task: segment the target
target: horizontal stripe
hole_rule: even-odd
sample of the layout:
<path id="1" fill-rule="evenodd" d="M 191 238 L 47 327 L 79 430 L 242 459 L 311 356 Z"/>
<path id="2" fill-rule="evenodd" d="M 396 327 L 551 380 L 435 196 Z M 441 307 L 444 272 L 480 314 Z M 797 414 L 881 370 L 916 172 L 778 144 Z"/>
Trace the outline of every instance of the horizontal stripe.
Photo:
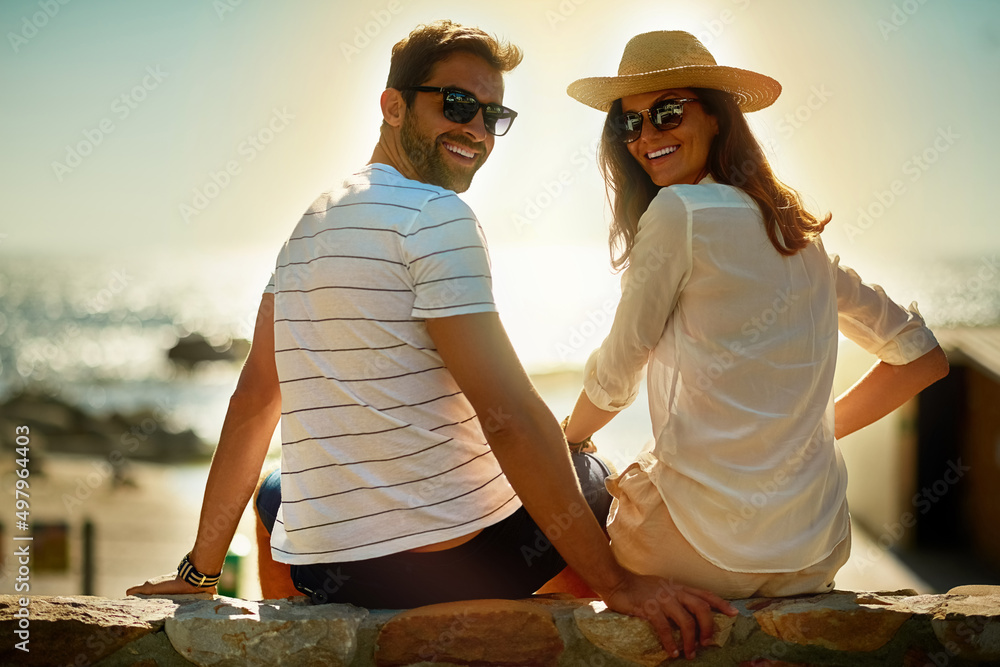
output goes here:
<path id="1" fill-rule="evenodd" d="M 373 227 L 353 226 L 331 227 L 320 230 L 313 234 L 303 235 L 295 237 L 290 237 L 288 241 L 294 241 L 311 239 L 328 232 L 347 231 L 361 231 L 384 232 L 392 233 L 403 238 L 413 236 L 423 231 L 438 228 L 456 222 L 465 220 L 472 221 L 476 219 L 472 217 L 460 217 L 432 225 L 425 226 L 407 234 L 405 234 L 395 229 L 383 227 Z"/>
<path id="2" fill-rule="evenodd" d="M 406 407 L 415 407 L 425 405 L 440 400 L 457 396 L 462 394 L 461 390 L 448 394 L 447 394 L 423 401 L 415 403 L 405 404 L 401 404 L 396 406 L 377 408 L 379 411 L 385 412 Z"/>
<path id="3" fill-rule="evenodd" d="M 381 430 L 369 432 L 362 432 L 335 434 L 315 437 L 310 437 L 292 441 L 286 441 L 282 443 L 282 447 L 298 444 L 304 442 L 320 440 L 332 440 L 344 437 L 358 437 L 382 434 L 405 429 L 411 427 L 410 423 L 403 425 Z"/>
<path id="4" fill-rule="evenodd" d="M 473 415 L 467 418 L 457 422 L 453 422 L 439 426 L 428 430 L 432 431 L 436 431 L 443 428 L 464 424 L 476 418 L 477 415 L 474 413 Z"/>
<path id="5" fill-rule="evenodd" d="M 437 310 L 448 310 L 465 307 L 479 305 L 488 305 L 495 306 L 494 302 L 490 301 L 482 301 L 480 302 L 471 302 L 459 304 L 454 304 L 446 306 L 430 307 L 414 306 L 414 310 L 424 311 Z"/>
<path id="6" fill-rule="evenodd" d="M 323 499 L 363 490 L 371 490 L 393 488 L 425 481 L 442 476 L 466 465 L 490 453 L 490 451 L 486 451 L 459 464 L 438 473 L 420 478 L 392 484 L 352 488 L 347 490 L 293 500 L 288 500 L 282 499 L 282 504 L 292 504 Z"/>
<path id="7" fill-rule="evenodd" d="M 469 246 L 463 246 L 437 251 L 414 259 L 410 261 L 411 266 L 415 262 L 435 256 L 468 249 L 483 250 L 483 246 L 479 245 L 473 245 Z"/>
<path id="8" fill-rule="evenodd" d="M 423 324 L 423 320 L 419 318 L 395 319 L 385 319 L 358 317 L 335 317 L 331 318 L 306 318 L 302 319 L 284 318 L 279 318 L 274 320 L 275 323 L 282 322 L 307 322 L 314 323 L 336 321 L 365 321 L 383 323 L 408 323 Z"/>
<path id="9" fill-rule="evenodd" d="M 474 221 L 476 218 L 468 217 L 460 217 L 462 218 L 457 218 L 436 224 L 426 226 L 418 229 L 404 236 L 409 237 L 414 236 L 419 233 L 425 231 L 442 227 L 446 225 L 461 221 Z"/>
<path id="10" fill-rule="evenodd" d="M 291 289 L 277 290 L 275 294 L 294 293 L 309 293 L 317 291 L 333 289 L 366 291 L 379 292 L 402 293 L 412 293 L 412 290 L 407 288 L 401 289 L 378 288 L 354 286 L 331 285 L 329 286 L 323 286 L 302 290 Z"/>
<path id="11" fill-rule="evenodd" d="M 454 280 L 465 279 L 480 278 L 491 279 L 491 275 L 479 274 L 452 276 L 443 278 L 435 279 L 414 283 L 414 287 L 417 287 L 434 283 Z"/>
<path id="12" fill-rule="evenodd" d="M 391 457 L 376 459 L 370 459 L 348 462 L 325 464 L 295 471 L 288 471 L 282 470 L 281 474 L 297 474 L 330 467 L 343 467 L 362 464 L 377 463 L 398 460 L 419 454 L 430 450 L 453 441 L 455 438 L 449 438 L 445 440 L 431 445 L 422 449 Z"/>
<path id="13" fill-rule="evenodd" d="M 440 400 L 460 395 L 463 392 L 460 391 L 415 403 L 405 403 L 387 407 L 376 407 L 372 405 L 363 403 L 354 403 L 334 405 L 317 406 L 282 412 L 282 416 L 305 412 L 327 409 L 333 409 L 347 407 L 354 407 L 369 408 L 381 412 L 386 412 L 402 408 L 410 408 L 425 405 Z"/>
<path id="14" fill-rule="evenodd" d="M 317 524 L 288 529 L 287 524 L 282 521 L 286 533 L 290 533 L 336 525 L 387 514 L 392 512 L 401 511 L 410 511 L 428 508 L 454 501 L 474 493 L 482 489 L 503 475 L 502 471 L 481 485 L 453 497 L 434 502 L 423 505 L 391 508 L 363 515 Z"/>
<path id="15" fill-rule="evenodd" d="M 404 238 L 406 236 L 397 230 L 389 228 L 379 228 L 352 226 L 346 226 L 344 227 L 330 227 L 322 229 L 313 234 L 303 235 L 289 238 L 289 242 L 295 241 L 312 239 L 320 235 L 328 232 L 345 231 L 367 231 L 392 233 Z"/>
<path id="16" fill-rule="evenodd" d="M 318 353 L 341 352 L 372 351 L 379 351 L 404 347 L 412 347 L 412 349 L 424 351 L 433 348 L 425 348 L 409 346 L 408 343 L 402 342 L 393 345 L 378 347 L 363 347 L 347 348 L 325 349 L 315 349 L 299 347 L 276 350 L 274 354 L 288 352 L 313 352 Z"/>
<path id="17" fill-rule="evenodd" d="M 425 373 L 436 370 L 444 370 L 445 366 L 437 366 L 432 368 L 389 376 L 379 377 L 370 377 L 351 379 L 343 379 L 325 376 L 324 375 L 282 380 L 278 384 L 284 384 L 303 381 L 321 379 L 344 383 L 365 382 L 372 382 L 398 378 Z"/>
<path id="18" fill-rule="evenodd" d="M 290 266 L 305 265 L 323 259 L 355 259 L 365 261 L 375 261 L 388 263 L 400 266 L 405 266 L 404 263 L 390 259 L 366 256 L 344 255 L 322 255 L 303 262 L 291 262 L 281 265 L 276 265 L 276 269 L 286 268 Z"/>
<path id="19" fill-rule="evenodd" d="M 517 497 L 516 494 L 511 496 L 504 502 L 489 512 L 476 518 L 457 524 L 419 531 L 367 543 L 336 549 L 312 552 L 295 552 L 285 550 L 272 546 L 273 550 L 292 555 L 310 555 L 331 554 L 349 550 L 357 549 L 393 541 L 401 540 L 411 537 L 440 531 L 458 527 L 479 521 L 501 510 Z"/>
<path id="20" fill-rule="evenodd" d="M 303 215 L 316 215 L 320 213 L 324 213 L 337 208 L 342 208 L 367 205 L 382 206 L 386 206 L 404 209 L 418 212 L 422 209 L 402 205 L 385 202 L 369 202 L 356 202 L 341 204 L 336 204 L 321 211 L 308 211 Z"/>
<path id="21" fill-rule="evenodd" d="M 358 403 L 350 403 L 346 404 L 329 405 L 304 408 L 282 412 L 281 415 L 286 416 L 298 413 L 327 409 L 332 409 L 348 407 L 362 407 L 366 408 L 371 407 L 370 405 Z"/>
<path id="22" fill-rule="evenodd" d="M 308 441 L 327 440 L 331 440 L 343 437 L 356 437 L 380 434 L 404 429 L 413 426 L 411 423 L 379 431 L 337 434 L 326 436 L 319 436 L 306 438 L 294 441 L 286 441 L 282 443 L 282 447 L 297 444 Z M 470 417 L 461 421 L 448 423 L 426 430 L 433 432 L 443 428 L 464 424 L 476 418 L 476 413 Z M 294 471 L 298 473 L 303 471 Z"/>

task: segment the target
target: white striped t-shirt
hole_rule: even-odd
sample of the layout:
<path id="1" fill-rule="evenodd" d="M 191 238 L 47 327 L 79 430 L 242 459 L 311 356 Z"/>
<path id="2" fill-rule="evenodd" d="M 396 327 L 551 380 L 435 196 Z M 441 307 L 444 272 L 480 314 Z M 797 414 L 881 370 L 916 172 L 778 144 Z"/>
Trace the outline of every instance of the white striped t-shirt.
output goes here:
<path id="1" fill-rule="evenodd" d="M 272 554 L 277 561 L 298 564 L 368 559 L 458 537 L 493 524 L 515 512 L 521 504 L 503 474 L 483 434 L 474 410 L 443 363 L 423 323 L 428 318 L 495 311 L 488 257 L 481 228 L 469 207 L 452 191 L 405 178 L 389 165 L 371 164 L 352 176 L 339 188 L 322 195 L 305 214 L 278 255 L 274 277 L 266 290 L 275 294 L 275 355 L 282 396 L 282 501 L 272 535 Z"/>

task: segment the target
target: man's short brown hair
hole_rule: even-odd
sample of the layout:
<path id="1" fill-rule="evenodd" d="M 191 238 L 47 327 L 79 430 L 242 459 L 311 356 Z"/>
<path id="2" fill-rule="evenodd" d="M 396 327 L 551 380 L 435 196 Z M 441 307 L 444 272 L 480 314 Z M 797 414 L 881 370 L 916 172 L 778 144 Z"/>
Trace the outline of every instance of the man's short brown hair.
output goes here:
<path id="1" fill-rule="evenodd" d="M 390 69 L 386 87 L 401 90 L 409 86 L 421 85 L 429 79 L 434 66 L 455 52 L 464 51 L 480 57 L 492 67 L 502 74 L 511 71 L 521 62 L 523 55 L 521 50 L 508 42 L 499 40 L 478 28 L 462 26 L 449 20 L 441 20 L 425 25 L 419 25 L 405 38 L 396 43 L 392 50 Z M 408 106 L 412 104 L 416 91 L 402 91 L 403 98 Z"/>

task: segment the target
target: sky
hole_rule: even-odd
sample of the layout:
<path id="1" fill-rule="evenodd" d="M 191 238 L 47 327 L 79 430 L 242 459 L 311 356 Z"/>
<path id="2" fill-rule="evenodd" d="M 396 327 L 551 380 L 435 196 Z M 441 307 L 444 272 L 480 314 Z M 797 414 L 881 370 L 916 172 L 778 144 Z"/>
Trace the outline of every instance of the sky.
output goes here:
<path id="1" fill-rule="evenodd" d="M 1000 5 L 996 0 L 710 0 L 688 1 L 508 0 L 502 3 L 453 3 L 413 0 L 263 2 L 259 0 L 5 0 L 0 6 L 0 86 L 5 93 L 0 109 L 0 262 L 6 257 L 184 258 L 193 253 L 246 257 L 247 279 L 263 285 L 278 249 L 314 197 L 368 161 L 379 131 L 379 105 L 392 45 L 419 23 L 445 18 L 481 27 L 523 47 L 523 65 L 507 76 L 505 103 L 520 114 L 464 196 L 483 223 L 500 280 L 556 301 L 575 298 L 585 278 L 564 267 L 580 262 L 607 278 L 607 205 L 594 154 L 603 115 L 567 97 L 565 87 L 579 77 L 615 74 L 624 44 L 635 34 L 654 29 L 685 29 L 699 36 L 720 63 L 766 73 L 782 83 L 784 92 L 773 106 L 748 116 L 779 177 L 800 191 L 811 210 L 835 216 L 824 237 L 827 248 L 858 268 L 892 266 L 913 271 L 934 258 L 988 259 L 1000 249 L 1000 231 L 988 204 L 1000 142 L 994 119 L 1000 104 Z M 535 269 L 524 283 L 526 261 Z"/>

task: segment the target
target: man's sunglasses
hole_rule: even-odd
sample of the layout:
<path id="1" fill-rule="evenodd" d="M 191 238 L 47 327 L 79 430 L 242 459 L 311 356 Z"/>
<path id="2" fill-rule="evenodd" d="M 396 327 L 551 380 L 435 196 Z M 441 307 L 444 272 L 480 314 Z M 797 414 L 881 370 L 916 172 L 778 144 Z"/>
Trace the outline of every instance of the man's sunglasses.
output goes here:
<path id="1" fill-rule="evenodd" d="M 511 109 L 495 103 L 482 104 L 474 95 L 458 89 L 426 86 L 413 86 L 402 89 L 420 92 L 443 93 L 443 115 L 450 121 L 463 124 L 471 123 L 482 106 L 485 130 L 496 136 L 502 136 L 506 134 L 518 114 Z"/>
<path id="2" fill-rule="evenodd" d="M 632 143 L 641 136 L 643 120 L 642 113 L 646 112 L 653 126 L 660 131 L 670 130 L 679 126 L 683 119 L 684 103 L 700 101 L 694 98 L 679 98 L 675 99 L 666 99 L 659 102 L 647 109 L 622 113 L 612 120 L 612 127 L 624 143 Z"/>

